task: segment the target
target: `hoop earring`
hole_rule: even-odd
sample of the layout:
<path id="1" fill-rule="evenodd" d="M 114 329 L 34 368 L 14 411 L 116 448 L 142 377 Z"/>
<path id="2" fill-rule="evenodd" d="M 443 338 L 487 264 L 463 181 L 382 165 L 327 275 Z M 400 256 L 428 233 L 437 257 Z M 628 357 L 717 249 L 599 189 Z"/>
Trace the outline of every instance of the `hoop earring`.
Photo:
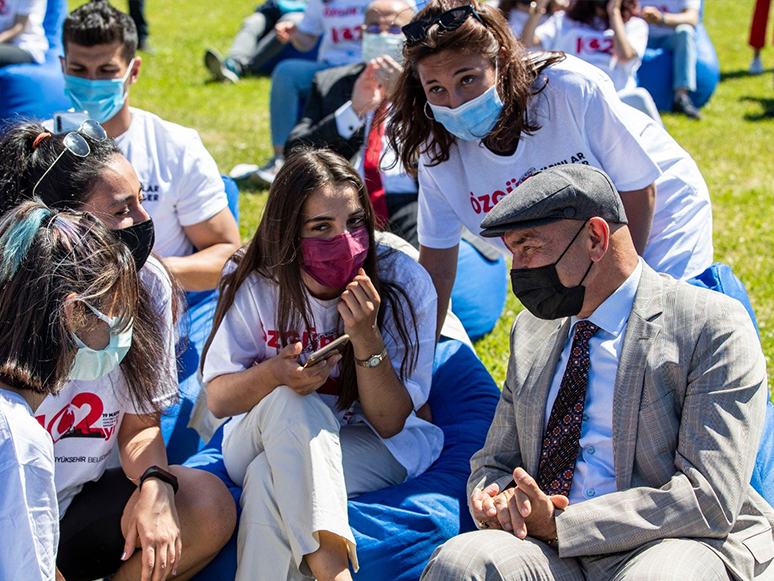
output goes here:
<path id="1" fill-rule="evenodd" d="M 427 100 L 423 108 L 424 115 L 429 119 L 435 121 L 435 118 L 432 116 L 428 114 L 428 109 L 429 103 Z"/>

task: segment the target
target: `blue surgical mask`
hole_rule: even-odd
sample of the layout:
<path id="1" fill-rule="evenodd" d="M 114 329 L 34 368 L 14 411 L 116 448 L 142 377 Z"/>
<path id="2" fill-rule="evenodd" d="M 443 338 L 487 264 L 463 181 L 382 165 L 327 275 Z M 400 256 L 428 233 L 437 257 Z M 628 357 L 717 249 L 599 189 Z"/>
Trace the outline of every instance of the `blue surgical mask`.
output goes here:
<path id="1" fill-rule="evenodd" d="M 485 138 L 494 127 L 503 108 L 503 103 L 497 91 L 497 79 L 494 85 L 477 97 L 453 109 L 428 103 L 433 113 L 434 119 L 443 125 L 446 130 L 460 139 L 467 141 L 477 141 Z"/>
<path id="2" fill-rule="evenodd" d="M 118 332 L 117 328 L 120 322 L 114 317 L 109 317 L 90 305 L 84 302 L 89 309 L 101 320 L 107 323 L 110 329 L 110 341 L 105 348 L 98 350 L 90 348 L 79 339 L 75 333 L 70 333 L 79 348 L 68 377 L 72 380 L 90 381 L 104 377 L 116 368 L 121 362 L 131 346 L 133 327 L 131 323 L 125 330 Z"/>
<path id="3" fill-rule="evenodd" d="M 403 63 L 403 48 L 406 37 L 402 34 L 392 34 L 388 32 L 384 32 L 377 34 L 373 34 L 367 32 L 363 34 L 362 47 L 363 62 L 367 63 L 374 59 L 385 55 L 389 56 L 398 63 Z"/>
<path id="4" fill-rule="evenodd" d="M 92 119 L 100 123 L 104 123 L 114 117 L 122 108 L 126 101 L 128 91 L 125 85 L 131 73 L 135 60 L 133 59 L 129 64 L 127 71 L 122 78 L 112 79 L 91 80 L 65 74 L 65 94 L 70 100 L 76 109 L 86 111 Z"/>

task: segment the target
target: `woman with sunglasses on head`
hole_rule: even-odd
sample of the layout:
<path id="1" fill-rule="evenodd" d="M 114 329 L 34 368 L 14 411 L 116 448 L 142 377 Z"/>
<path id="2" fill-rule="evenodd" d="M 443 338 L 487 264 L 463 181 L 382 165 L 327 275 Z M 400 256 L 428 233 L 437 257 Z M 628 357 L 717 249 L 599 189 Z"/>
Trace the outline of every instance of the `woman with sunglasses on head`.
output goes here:
<path id="1" fill-rule="evenodd" d="M 56 481 L 61 520 L 59 566 L 68 581 L 116 575 L 112 579 L 134 578 L 163 579 L 176 570 L 181 578 L 190 577 L 214 557 L 232 533 L 235 521 L 234 504 L 227 490 L 216 477 L 197 470 L 167 465 L 166 451 L 159 425 L 159 413 L 177 398 L 176 355 L 178 302 L 176 289 L 162 263 L 149 253 L 153 244 L 153 224 L 142 206 L 141 186 L 132 167 L 96 122 L 87 121 L 75 132 L 55 136 L 36 123 L 28 122 L 9 128 L 0 139 L 0 197 L 4 211 L 33 196 L 54 208 L 91 211 L 131 252 L 138 271 L 139 310 L 135 319 L 132 347 L 118 369 L 102 375 L 102 356 L 94 356 L 91 366 L 67 383 L 58 397 L 45 399 L 36 413 L 37 420 L 51 433 L 57 458 Z M 107 468 L 115 447 L 120 455 L 121 467 Z"/>
<path id="2" fill-rule="evenodd" d="M 444 441 L 441 429 L 415 416 L 429 396 L 433 361 L 436 301 L 431 282 L 425 271 L 410 257 L 374 242 L 374 213 L 365 186 L 355 169 L 339 155 L 325 150 L 309 150 L 291 155 L 272 185 L 262 220 L 251 242 L 234 256 L 223 280 L 212 333 L 202 357 L 202 373 L 208 385 L 208 405 L 217 417 L 233 416 L 224 431 L 223 455 L 230 478 L 242 487 L 237 580 L 301 580 L 311 576 L 320 581 L 351 580 L 347 556 L 358 569 L 355 541 L 347 519 L 347 498 L 403 482 L 424 472 L 439 455 Z M 349 336 L 349 344 L 329 359 L 305 366 L 311 354 L 344 334 Z"/>
<path id="3" fill-rule="evenodd" d="M 404 166 L 418 168 L 420 263 L 429 271 L 437 289 L 439 314 L 444 314 L 455 276 L 456 255 L 462 225 L 479 234 L 481 221 L 497 202 L 536 172 L 558 164 L 581 163 L 599 167 L 610 175 L 624 203 L 636 249 L 653 268 L 682 279 L 696 275 L 711 264 L 713 255 L 711 209 L 707 187 L 694 161 L 660 126 L 644 115 L 621 103 L 608 76 L 589 64 L 563 53 L 526 53 L 497 9 L 467 0 L 432 0 L 404 29 L 406 62 L 394 96 L 388 135 Z M 498 239 L 485 239 L 507 254 L 506 246 Z"/>
<path id="4" fill-rule="evenodd" d="M 647 89 L 637 86 L 636 74 L 647 47 L 649 25 L 639 16 L 639 0 L 574 0 L 565 12 L 557 13 L 541 24 L 536 14 L 547 7 L 549 0 L 540 0 L 525 23 L 521 40 L 525 47 L 564 52 L 575 56 L 601 69 L 609 75 L 621 101 L 641 111 L 661 124 L 661 119 L 654 101 Z"/>
<path id="5" fill-rule="evenodd" d="M 34 417 L 43 401 L 54 396 L 71 378 L 80 376 L 95 354 L 105 354 L 104 372 L 116 366 L 126 354 L 131 341 L 133 322 L 139 315 L 135 269 L 131 255 L 89 214 L 53 210 L 39 203 L 25 202 L 0 219 L 0 499 L 2 530 L 0 534 L 0 578 L 51 581 L 55 578 L 59 523 L 55 484 L 55 454 L 49 435 Z"/>

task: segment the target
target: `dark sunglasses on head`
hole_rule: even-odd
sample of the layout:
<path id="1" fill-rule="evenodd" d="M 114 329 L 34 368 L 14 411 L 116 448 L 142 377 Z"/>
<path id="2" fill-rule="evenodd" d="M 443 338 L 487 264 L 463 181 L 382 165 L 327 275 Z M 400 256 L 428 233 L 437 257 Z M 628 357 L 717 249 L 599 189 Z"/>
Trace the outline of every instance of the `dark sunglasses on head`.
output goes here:
<path id="1" fill-rule="evenodd" d="M 476 18 L 480 23 L 485 25 L 484 21 L 474 8 L 470 5 L 464 5 L 446 11 L 435 17 L 420 19 L 403 26 L 402 30 L 406 38 L 407 43 L 411 44 L 421 42 L 427 35 L 429 29 L 436 24 L 446 31 L 452 31 L 457 29 L 466 21 L 469 16 Z"/>

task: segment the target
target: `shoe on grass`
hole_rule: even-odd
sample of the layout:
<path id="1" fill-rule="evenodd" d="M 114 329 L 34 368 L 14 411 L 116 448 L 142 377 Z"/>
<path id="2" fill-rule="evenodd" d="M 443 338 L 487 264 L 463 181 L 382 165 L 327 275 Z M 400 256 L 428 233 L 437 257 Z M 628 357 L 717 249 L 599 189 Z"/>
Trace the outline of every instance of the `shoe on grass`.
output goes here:
<path id="1" fill-rule="evenodd" d="M 284 156 L 278 155 L 271 158 L 267 164 L 250 175 L 249 178 L 253 183 L 263 186 L 270 186 L 273 182 L 277 174 L 284 164 Z"/>
<path id="2" fill-rule="evenodd" d="M 761 57 L 757 56 L 752 59 L 748 71 L 750 75 L 759 75 L 764 73 L 764 66 Z"/>
<path id="3" fill-rule="evenodd" d="M 205 53 L 204 60 L 205 65 L 210 72 L 212 76 L 216 81 L 234 84 L 239 81 L 239 75 L 237 72 L 235 64 L 232 59 L 224 59 L 220 53 L 214 49 L 209 48 Z"/>
<path id="4" fill-rule="evenodd" d="M 242 163 L 235 165 L 229 173 L 229 177 L 237 181 L 243 180 L 249 178 L 251 174 L 252 174 L 261 169 L 259 165 L 253 164 Z"/>
<path id="5" fill-rule="evenodd" d="M 681 93 L 676 95 L 673 104 L 673 112 L 681 113 L 692 119 L 699 120 L 703 117 L 702 116 L 698 108 L 693 103 L 687 93 Z"/>

